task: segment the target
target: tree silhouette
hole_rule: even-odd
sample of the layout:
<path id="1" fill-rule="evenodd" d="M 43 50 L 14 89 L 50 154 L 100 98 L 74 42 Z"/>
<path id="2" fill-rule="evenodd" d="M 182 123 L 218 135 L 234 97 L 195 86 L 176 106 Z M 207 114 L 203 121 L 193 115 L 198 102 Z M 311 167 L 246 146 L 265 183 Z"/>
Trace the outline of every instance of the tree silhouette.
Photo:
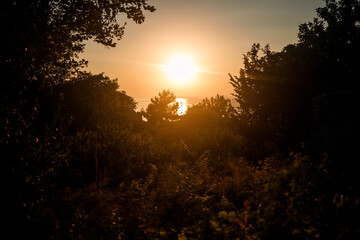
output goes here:
<path id="1" fill-rule="evenodd" d="M 358 136 L 360 132 L 358 124 L 359 120 L 357 112 L 360 102 L 359 94 L 357 85 L 360 78 L 360 71 L 358 66 L 360 65 L 360 1 L 356 0 L 345 0 L 341 1 L 327 0 L 325 7 L 317 9 L 319 19 L 316 19 L 312 22 L 301 25 L 299 33 L 299 45 L 312 50 L 317 56 L 317 61 L 322 63 L 317 80 L 318 87 L 318 91 L 313 99 L 313 134 L 312 145 L 318 151 L 327 152 L 334 162 L 339 182 L 341 182 L 346 186 L 350 185 L 350 188 L 359 188 L 359 176 L 356 170 L 358 167 L 358 161 L 356 161 Z"/>
<path id="2" fill-rule="evenodd" d="M 154 11 L 155 7 L 149 6 L 146 0 L 112 1 L 107 0 L 99 2 L 94 0 L 88 1 L 57 1 L 49 0 L 31 1 L 3 0 L 1 4 L 0 20 L 2 24 L 2 34 L 6 37 L 2 43 L 0 57 L 0 66 L 5 77 L 1 84 L 1 96 L 12 94 L 16 94 L 20 91 L 24 92 L 23 86 L 31 82 L 39 88 L 63 81 L 75 74 L 87 61 L 77 59 L 79 53 L 83 51 L 86 40 L 92 39 L 96 42 L 112 48 L 116 45 L 114 39 L 120 40 L 124 32 L 125 24 L 119 24 L 117 16 L 124 13 L 128 18 L 140 24 L 145 20 L 143 11 Z"/>
<path id="3" fill-rule="evenodd" d="M 151 98 L 151 102 L 148 106 L 146 110 L 147 111 L 143 111 L 143 115 L 147 120 L 148 122 L 153 123 L 166 122 L 175 120 L 179 118 L 177 114 L 178 109 L 179 105 L 176 101 L 176 97 L 172 91 L 168 90 L 164 90 L 161 92 L 159 92 L 158 96 Z"/>
<path id="4" fill-rule="evenodd" d="M 79 73 L 79 76 L 63 84 L 57 88 L 57 92 L 62 93 L 61 100 L 63 103 L 58 114 L 63 118 L 70 119 L 70 128 L 76 132 L 82 129 L 93 130 L 106 126 L 119 126 L 125 124 L 135 123 L 137 117 L 135 112 L 136 104 L 133 98 L 129 96 L 123 91 L 118 91 L 119 86 L 116 80 L 111 80 L 101 74 L 97 75 L 92 75 L 89 73 Z M 45 113 L 50 111 L 44 110 Z"/>
<path id="5" fill-rule="evenodd" d="M 156 9 L 149 5 L 146 0 L 114 1 L 107 0 L 99 2 L 94 0 L 86 1 L 55 1 L 51 0 L 29 1 L 6 0 L 0 2 L 0 19 L 2 26 L 2 33 L 5 37 L 0 47 L 0 67 L 3 76 L 0 82 L 0 125 L 13 124 L 14 128 L 8 127 L 16 132 L 22 128 L 28 128 L 27 124 L 32 124 L 40 109 L 39 104 L 39 97 L 53 91 L 51 88 L 58 84 L 77 76 L 82 67 L 86 66 L 86 60 L 78 60 L 78 54 L 84 50 L 85 41 L 91 39 L 107 47 L 115 46 L 114 39 L 119 39 L 123 36 L 125 26 L 118 23 L 118 14 L 125 14 L 127 18 L 141 24 L 144 20 L 144 11 L 152 11 Z M 8 133 L 13 136 L 17 134 Z"/>
<path id="6" fill-rule="evenodd" d="M 311 55 L 306 55 L 307 52 L 293 45 L 289 45 L 280 52 L 272 52 L 268 45 L 261 49 L 260 44 L 254 44 L 249 52 L 244 57 L 244 69 L 240 69 L 240 76 L 234 76 L 230 75 L 230 82 L 234 88 L 234 92 L 235 99 L 238 103 L 238 117 L 245 135 L 249 137 L 254 144 L 257 153 L 266 151 L 265 145 L 276 145 L 293 144 L 309 136 L 308 126 L 311 119 L 311 97 L 308 97 L 312 90 L 311 79 L 309 77 L 310 73 L 303 69 L 314 69 L 311 65 L 313 61 L 304 61 L 311 59 Z"/>
<path id="7" fill-rule="evenodd" d="M 149 5 L 147 0 L 123 0 L 113 1 L 82 0 L 76 1 L 58 0 L 5 0 L 0 2 L 0 19 L 3 39 L 0 49 L 0 67 L 2 74 L 0 85 L 0 151 L 2 155 L 0 161 L 0 190 L 5 197 L 1 209 L 0 224 L 2 230 L 7 230 L 2 234 L 10 239 L 22 239 L 33 235 L 40 239 L 50 239 L 54 232 L 56 217 L 53 203 L 54 195 L 63 190 L 69 170 L 71 160 L 69 147 L 68 125 L 66 121 L 57 121 L 61 118 L 76 117 L 78 124 L 85 123 L 84 127 L 90 129 L 110 121 L 124 122 L 128 112 L 133 117 L 135 102 L 123 92 L 117 91 L 117 85 L 101 75 L 92 76 L 88 73 L 81 73 L 81 68 L 86 66 L 86 61 L 78 58 L 78 54 L 83 51 L 87 40 L 92 40 L 107 47 L 115 47 L 115 39 L 120 40 L 124 32 L 125 23 L 119 23 L 118 14 L 125 14 L 127 18 L 141 24 L 145 20 L 144 11 L 152 12 L 156 9 Z M 83 97 L 88 97 L 92 100 L 85 102 Z M 71 98 L 79 102 L 70 102 Z M 72 125 L 78 130 L 82 128 Z"/>
<path id="8" fill-rule="evenodd" d="M 360 64 L 358 56 L 360 50 L 359 39 L 359 13 L 360 5 L 359 1 L 326 1 L 326 6 L 317 10 L 319 17 L 312 22 L 300 25 L 299 30 L 299 42 L 285 47 L 281 52 L 272 52 L 268 46 L 262 49 L 259 44 L 254 44 L 249 52 L 244 55 L 244 68 L 240 70 L 240 76 L 230 76 L 230 82 L 234 88 L 234 95 L 239 105 L 239 119 L 249 127 L 253 129 L 252 134 L 258 142 L 272 141 L 286 143 L 294 143 L 307 140 L 313 135 L 311 128 L 316 101 L 321 96 L 337 93 L 339 99 L 334 101 L 340 103 L 342 97 L 349 98 L 344 96 L 345 92 L 355 95 L 355 83 L 359 77 L 358 65 Z M 339 104 L 338 108 L 338 113 L 342 111 Z"/>
<path id="9" fill-rule="evenodd" d="M 217 95 L 214 97 L 206 98 L 200 101 L 200 102 L 189 107 L 187 113 L 183 116 L 179 122 L 179 135 L 185 145 L 192 146 L 192 150 L 191 155 L 199 157 L 205 152 L 216 162 L 227 157 L 226 154 L 244 154 L 240 151 L 243 145 L 243 138 L 236 134 L 237 123 L 236 119 L 237 115 L 235 110 L 231 103 L 231 101 L 222 95 Z"/>
<path id="10" fill-rule="evenodd" d="M 221 95 L 216 95 L 216 97 L 206 98 L 200 101 L 200 102 L 189 107 L 187 113 L 183 116 L 182 121 L 184 125 L 191 128 L 204 129 L 204 131 L 211 131 L 215 128 L 221 126 L 225 127 L 230 125 L 231 120 L 235 119 L 236 112 L 229 99 L 227 99 Z"/>
<path id="11" fill-rule="evenodd" d="M 356 83 L 360 76 L 360 71 L 358 67 L 360 63 L 358 55 L 360 51 L 360 1 L 356 0 L 345 0 L 341 1 L 327 0 L 325 7 L 317 9 L 318 17 L 311 22 L 300 25 L 298 36 L 300 45 L 310 49 L 317 54 L 317 60 L 324 64 L 323 68 L 318 70 L 322 71 L 318 81 L 323 92 L 351 90 L 356 86 Z"/>
<path id="12" fill-rule="evenodd" d="M 332 175 L 340 189 L 348 189 L 350 195 L 357 195 L 352 189 L 359 189 L 359 176 L 356 170 L 358 165 L 356 160 L 359 129 L 357 112 L 360 102 L 358 90 L 355 86 L 360 78 L 359 71 L 359 63 L 360 46 L 359 42 L 360 24 L 360 1 L 344 0 L 346 1 L 326 1 L 325 7 L 317 9 L 318 17 L 311 22 L 299 26 L 299 43 L 285 46 L 281 52 L 273 52 L 267 47 L 261 49 L 260 44 L 254 44 L 251 49 L 244 57 L 244 68 L 240 70 L 239 76 L 230 76 L 230 82 L 234 88 L 234 95 L 239 105 L 238 109 L 240 122 L 245 125 L 242 129 L 248 141 L 247 150 L 251 152 L 247 157 L 258 160 L 270 155 L 285 156 L 289 148 L 298 151 L 311 153 L 317 159 L 321 159 L 322 154 L 326 153 L 332 163 Z"/>
<path id="13" fill-rule="evenodd" d="M 196 105 L 190 107 L 188 111 L 191 112 L 196 110 L 197 109 L 202 109 L 206 111 L 212 112 L 218 116 L 222 118 L 230 118 L 234 117 L 235 111 L 235 110 L 231 104 L 230 100 L 225 98 L 223 95 L 217 95 L 214 97 L 202 99 L 198 104 L 194 104 Z"/>

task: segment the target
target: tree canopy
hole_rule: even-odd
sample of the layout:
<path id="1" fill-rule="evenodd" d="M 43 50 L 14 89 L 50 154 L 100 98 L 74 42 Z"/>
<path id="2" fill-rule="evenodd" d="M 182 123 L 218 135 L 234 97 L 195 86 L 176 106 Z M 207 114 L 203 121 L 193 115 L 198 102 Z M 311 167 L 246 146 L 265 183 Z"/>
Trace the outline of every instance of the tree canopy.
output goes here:
<path id="1" fill-rule="evenodd" d="M 348 0 L 344 1 L 326 1 L 326 6 L 318 9 L 318 17 L 314 21 L 300 25 L 299 30 L 299 42 L 285 47 L 279 52 L 272 52 L 269 46 L 261 48 L 259 44 L 254 44 L 249 52 L 244 55 L 244 68 L 240 70 L 239 76 L 230 76 L 230 82 L 234 88 L 234 95 L 239 105 L 238 111 L 240 119 L 248 126 L 254 129 L 254 133 L 261 142 L 272 141 L 294 142 L 305 141 L 312 135 L 311 130 L 316 99 L 322 96 L 330 94 L 337 94 L 342 96 L 355 94 L 355 83 L 359 78 L 359 56 L 359 33 L 360 29 L 359 20 L 359 1 Z M 348 109 L 353 109 L 349 105 Z"/>
<path id="2" fill-rule="evenodd" d="M 164 90 L 161 92 L 159 92 L 158 96 L 151 98 L 151 102 L 143 113 L 144 117 L 150 122 L 153 123 L 166 122 L 178 119 L 179 117 L 177 113 L 179 106 L 179 105 L 176 101 L 176 97 L 172 91 L 168 90 Z"/>
<path id="3" fill-rule="evenodd" d="M 60 0 L 5 0 L 0 2 L 0 19 L 4 38 L 0 47 L 0 66 L 3 76 L 0 82 L 0 102 L 1 116 L 0 123 L 3 125 L 13 117 L 14 121 L 19 121 L 18 115 L 24 122 L 32 120 L 39 109 L 39 96 L 54 91 L 49 89 L 73 78 L 80 78 L 84 75 L 78 73 L 87 64 L 86 60 L 78 58 L 78 54 L 84 50 L 85 41 L 91 39 L 107 47 L 112 47 L 116 45 L 115 40 L 119 40 L 124 33 L 125 23 L 119 23 L 119 15 L 124 14 L 128 19 L 141 24 L 145 19 L 145 11 L 153 12 L 155 8 L 148 4 L 148 0 L 120 0 L 112 1 L 82 0 L 78 1 Z"/>
<path id="4" fill-rule="evenodd" d="M 154 12 L 155 8 L 147 3 L 147 0 L 132 0 L 126 1 L 120 0 L 112 1 L 108 0 L 102 1 L 92 0 L 88 1 L 48 0 L 31 1 L 19 0 L 5 0 L 1 2 L 1 13 L 0 17 L 3 25 L 3 34 L 6 36 L 5 41 L 2 45 L 2 64 L 6 59 L 8 64 L 21 57 L 29 60 L 34 59 L 34 64 L 39 65 L 46 63 L 60 61 L 69 61 L 78 53 L 84 49 L 84 41 L 91 39 L 106 46 L 114 47 L 116 44 L 113 39 L 120 40 L 124 32 L 125 23 L 118 23 L 118 14 L 125 14 L 127 18 L 137 23 L 141 23 L 145 20 L 144 11 Z"/>

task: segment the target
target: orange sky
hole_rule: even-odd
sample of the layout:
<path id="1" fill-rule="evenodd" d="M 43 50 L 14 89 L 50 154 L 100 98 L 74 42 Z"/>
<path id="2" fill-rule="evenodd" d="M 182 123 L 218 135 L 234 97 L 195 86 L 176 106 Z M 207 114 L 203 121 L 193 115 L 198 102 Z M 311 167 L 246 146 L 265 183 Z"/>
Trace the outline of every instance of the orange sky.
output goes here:
<path id="1" fill-rule="evenodd" d="M 279 51 L 287 44 L 297 42 L 298 25 L 311 20 L 316 16 L 315 8 L 325 5 L 321 0 L 180 0 L 154 0 L 150 2 L 157 8 L 157 12 L 147 14 L 145 23 L 138 25 L 128 21 L 123 39 L 119 41 L 116 47 L 108 49 L 90 41 L 81 57 L 89 60 L 88 70 L 95 74 L 102 72 L 112 78 L 117 78 L 121 89 L 126 91 L 128 95 L 137 98 L 149 98 L 154 96 L 164 89 L 169 89 L 174 92 L 177 97 L 190 98 L 198 98 L 209 97 L 220 94 L 230 97 L 232 89 L 229 83 L 228 73 L 237 74 L 242 64 L 242 57 L 250 48 L 253 43 L 270 44 L 271 49 Z M 181 86 L 172 82 L 159 66 L 167 63 L 171 56 L 178 53 L 186 54 L 192 57 L 197 66 L 206 72 L 197 73 L 191 83 Z"/>

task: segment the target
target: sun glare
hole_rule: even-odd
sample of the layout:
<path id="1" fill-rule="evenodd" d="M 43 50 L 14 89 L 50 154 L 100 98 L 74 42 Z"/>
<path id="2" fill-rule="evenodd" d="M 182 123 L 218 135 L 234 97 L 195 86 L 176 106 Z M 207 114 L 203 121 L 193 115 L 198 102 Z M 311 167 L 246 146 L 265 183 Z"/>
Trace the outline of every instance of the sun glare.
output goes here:
<path id="1" fill-rule="evenodd" d="M 179 107 L 177 113 L 179 116 L 183 115 L 187 112 L 188 106 L 187 99 L 181 98 L 177 98 L 176 101 L 179 105 Z"/>
<path id="2" fill-rule="evenodd" d="M 192 58 L 186 55 L 175 55 L 170 59 L 168 63 L 165 67 L 165 69 L 171 80 L 178 84 L 183 84 L 188 83 L 193 79 L 195 74 L 197 70 L 194 62 Z"/>

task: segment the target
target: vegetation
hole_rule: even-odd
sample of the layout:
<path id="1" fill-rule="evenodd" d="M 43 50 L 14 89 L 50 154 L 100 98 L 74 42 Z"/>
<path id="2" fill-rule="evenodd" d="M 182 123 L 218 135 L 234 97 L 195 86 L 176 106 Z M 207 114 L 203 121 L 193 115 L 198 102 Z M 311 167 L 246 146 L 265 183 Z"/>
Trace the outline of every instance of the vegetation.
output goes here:
<path id="1" fill-rule="evenodd" d="M 116 15 L 122 13 L 139 24 L 144 20 L 143 10 L 155 11 L 145 0 L 123 1 L 29 1 L 5 0 L 1 3 L 0 17 L 5 38 L 0 55 L 2 75 L 0 100 L 0 188 L 2 199 L 0 219 L 1 235 L 7 239 L 289 239 L 360 239 L 360 192 L 357 152 L 359 94 L 355 85 L 359 79 L 360 29 L 360 0 L 326 0 L 325 7 L 317 9 L 319 19 L 300 25 L 298 43 L 286 46 L 281 52 L 271 51 L 269 46 L 254 45 L 244 57 L 244 67 L 238 76 L 230 75 L 230 83 L 234 89 L 234 95 L 239 106 L 236 110 L 227 99 L 219 95 L 205 99 L 190 108 L 184 116 L 176 116 L 175 94 L 168 90 L 160 92 L 142 112 L 136 112 L 135 100 L 119 89 L 117 82 L 101 74 L 96 75 L 80 70 L 87 62 L 76 57 L 84 48 L 83 40 L 92 39 L 112 48 L 114 38 L 121 38 L 124 28 L 116 22 Z"/>
<path id="2" fill-rule="evenodd" d="M 164 90 L 158 94 L 160 96 L 156 96 L 153 98 L 151 98 L 151 102 L 148 106 L 146 110 L 147 111 L 143 111 L 143 115 L 149 123 L 155 123 L 166 122 L 176 120 L 179 118 L 177 114 L 178 109 L 179 105 L 176 101 L 176 97 L 172 91 L 168 90 Z"/>

